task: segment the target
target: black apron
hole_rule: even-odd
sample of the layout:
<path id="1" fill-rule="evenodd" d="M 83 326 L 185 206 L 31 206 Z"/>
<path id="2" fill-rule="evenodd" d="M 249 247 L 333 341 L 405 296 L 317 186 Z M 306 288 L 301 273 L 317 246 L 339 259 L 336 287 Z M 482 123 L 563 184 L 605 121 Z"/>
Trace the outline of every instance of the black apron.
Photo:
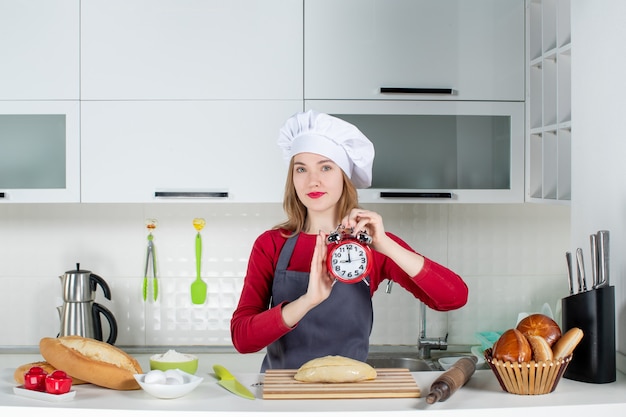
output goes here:
<path id="1" fill-rule="evenodd" d="M 267 347 L 267 352 L 262 365 L 261 372 L 270 369 L 297 369 L 309 360 L 328 355 L 339 355 L 363 361 L 367 359 L 369 348 L 369 339 L 373 322 L 373 312 L 369 284 L 363 281 L 349 284 L 336 281 L 328 298 L 306 314 L 294 329 Z M 271 308 L 285 301 L 292 301 L 306 293 L 309 279 L 309 272 L 286 271 L 293 252 L 298 236 L 297 234 L 286 241 L 279 256 L 272 286 Z"/>

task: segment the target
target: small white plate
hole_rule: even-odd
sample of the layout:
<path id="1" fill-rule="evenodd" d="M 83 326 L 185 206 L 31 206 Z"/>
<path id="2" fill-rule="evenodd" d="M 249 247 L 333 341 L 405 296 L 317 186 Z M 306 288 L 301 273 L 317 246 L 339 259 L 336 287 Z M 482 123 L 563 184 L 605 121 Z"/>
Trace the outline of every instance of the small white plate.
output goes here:
<path id="1" fill-rule="evenodd" d="M 485 363 L 485 360 L 484 351 L 481 346 L 472 346 L 471 348 L 471 352 L 477 359 L 477 366 L 481 365 Z"/>
<path id="2" fill-rule="evenodd" d="M 32 390 L 26 389 L 22 385 L 13 388 L 14 393 L 17 395 L 29 398 L 46 401 L 53 402 L 63 402 L 72 400 L 77 392 L 72 390 L 67 393 L 63 394 L 53 394 Z"/>
<path id="3" fill-rule="evenodd" d="M 149 384 L 144 382 L 145 376 L 147 374 L 135 374 L 134 376 L 137 381 L 143 390 L 157 398 L 166 399 L 172 399 L 181 397 L 191 392 L 203 381 L 203 377 L 199 377 L 177 369 L 175 371 L 179 373 L 183 376 L 184 384 Z"/>
<path id="4" fill-rule="evenodd" d="M 440 365 L 444 370 L 444 371 L 450 369 L 451 366 L 464 356 L 453 356 L 451 357 L 442 357 L 438 359 L 438 361 Z M 484 363 L 484 358 L 483 358 L 476 356 L 477 360 L 476 366 L 478 367 Z"/>

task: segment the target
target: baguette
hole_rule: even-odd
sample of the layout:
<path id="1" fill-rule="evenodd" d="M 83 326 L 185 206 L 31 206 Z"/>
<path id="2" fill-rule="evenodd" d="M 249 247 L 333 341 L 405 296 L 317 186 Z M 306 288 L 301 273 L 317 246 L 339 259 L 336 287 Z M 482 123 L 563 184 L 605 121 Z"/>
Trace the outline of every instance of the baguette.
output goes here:
<path id="1" fill-rule="evenodd" d="M 65 336 L 56 338 L 43 338 L 40 342 L 40 352 L 46 361 L 56 368 L 64 370 L 68 374 L 95 385 L 117 390 L 132 390 L 141 389 L 133 375 L 143 373 L 140 365 L 135 359 L 120 349 L 104 342 L 78 336 Z"/>
<path id="2" fill-rule="evenodd" d="M 553 354 L 555 359 L 564 358 L 572 354 L 575 348 L 582 339 L 584 335 L 582 330 L 578 328 L 574 327 L 566 332 L 557 341 L 553 347 Z"/>
<path id="3" fill-rule="evenodd" d="M 338 383 L 349 382 L 353 382 L 376 379 L 377 375 L 376 370 L 366 363 L 345 357 L 339 356 L 324 356 L 326 357 L 317 358 L 309 361 L 300 367 L 294 377 L 297 381 L 306 382 Z"/>
<path id="4" fill-rule="evenodd" d="M 14 375 L 14 379 L 19 385 L 24 384 L 25 373 L 26 373 L 33 367 L 41 367 L 47 374 L 51 374 L 53 372 L 58 369 L 47 362 L 43 361 L 39 361 L 21 365 L 15 370 Z M 72 385 L 76 385 L 85 384 L 86 382 L 77 378 L 72 377 L 68 374 L 72 379 Z"/>

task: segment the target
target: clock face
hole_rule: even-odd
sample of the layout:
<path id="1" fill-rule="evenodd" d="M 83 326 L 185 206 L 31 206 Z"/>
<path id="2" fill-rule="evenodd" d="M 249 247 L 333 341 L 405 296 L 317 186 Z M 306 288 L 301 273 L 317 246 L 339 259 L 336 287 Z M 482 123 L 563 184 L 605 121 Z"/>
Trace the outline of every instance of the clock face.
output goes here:
<path id="1" fill-rule="evenodd" d="M 371 252 L 370 248 L 355 241 L 344 241 L 338 244 L 333 244 L 329 245 L 329 252 L 327 258 L 327 266 L 330 273 L 339 280 L 345 282 L 357 282 L 365 278 L 368 274 L 371 268 Z"/>

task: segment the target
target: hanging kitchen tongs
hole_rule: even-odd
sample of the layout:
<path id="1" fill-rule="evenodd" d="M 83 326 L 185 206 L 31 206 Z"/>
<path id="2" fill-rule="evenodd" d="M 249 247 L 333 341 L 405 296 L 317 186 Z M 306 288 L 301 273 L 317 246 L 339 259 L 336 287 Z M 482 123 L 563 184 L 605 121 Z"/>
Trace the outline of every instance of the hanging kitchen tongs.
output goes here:
<path id="1" fill-rule="evenodd" d="M 156 301 L 158 297 L 158 286 L 157 275 L 156 260 L 155 247 L 154 247 L 152 231 L 157 227 L 157 220 L 153 219 L 148 219 L 146 222 L 146 227 L 149 232 L 147 238 L 148 241 L 144 276 L 142 292 L 143 292 L 143 300 L 146 302 L 147 298 L 149 283 L 148 274 L 151 264 L 152 266 L 152 290 L 153 300 Z"/>

